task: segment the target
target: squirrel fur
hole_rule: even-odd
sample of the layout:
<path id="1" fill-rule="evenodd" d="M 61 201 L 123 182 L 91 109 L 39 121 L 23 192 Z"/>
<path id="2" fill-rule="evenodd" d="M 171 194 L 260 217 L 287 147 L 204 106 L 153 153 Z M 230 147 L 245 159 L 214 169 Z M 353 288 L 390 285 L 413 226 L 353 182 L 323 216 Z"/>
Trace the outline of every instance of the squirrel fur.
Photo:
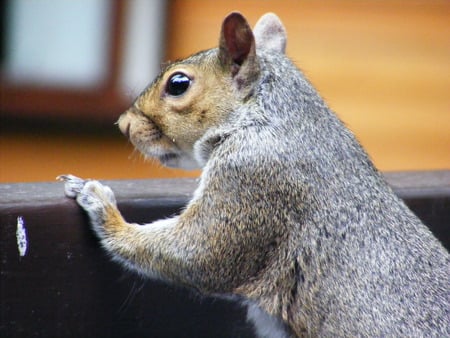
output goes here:
<path id="1" fill-rule="evenodd" d="M 202 174 L 193 198 L 178 216 L 144 225 L 129 224 L 120 216 L 112 190 L 94 180 L 83 180 L 71 175 L 64 175 L 66 195 L 74 198 L 89 215 L 92 227 L 113 259 L 142 274 L 194 289 L 208 295 L 234 296 L 248 306 L 248 318 L 254 322 L 259 337 L 345 336 L 438 337 L 450 336 L 450 257 L 445 248 L 392 191 L 353 135 L 327 106 L 299 69 L 285 56 L 286 32 L 279 18 L 271 13 L 264 15 L 252 31 L 242 14 L 233 12 L 224 19 L 217 48 L 207 50 L 168 65 L 120 118 L 118 123 L 121 130 L 144 155 L 158 158 L 164 165 L 188 168 L 202 167 Z"/>

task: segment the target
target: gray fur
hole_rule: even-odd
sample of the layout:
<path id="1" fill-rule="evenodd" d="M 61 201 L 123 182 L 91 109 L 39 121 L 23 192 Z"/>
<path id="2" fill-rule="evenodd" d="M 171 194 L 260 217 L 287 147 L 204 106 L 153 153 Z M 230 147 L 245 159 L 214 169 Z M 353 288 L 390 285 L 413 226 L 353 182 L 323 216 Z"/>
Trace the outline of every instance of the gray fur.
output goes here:
<path id="1" fill-rule="evenodd" d="M 251 299 L 257 299 L 262 308 L 289 323 L 295 323 L 295 333 L 316 336 L 449 336 L 450 278 L 450 262 L 448 253 L 420 221 L 389 188 L 354 137 L 327 107 L 304 77 L 288 59 L 281 54 L 261 53 L 259 59 L 263 72 L 252 100 L 235 112 L 222 136 L 224 141 L 210 153 L 202 177 L 203 181 L 213 177 L 214 186 L 208 186 L 202 193 L 212 197 L 226 189 L 226 205 L 211 205 L 206 213 L 208 218 L 220 219 L 220 214 L 230 215 L 229 223 L 243 225 L 249 237 L 245 241 L 250 245 L 259 246 L 260 256 L 251 258 L 252 271 L 258 271 L 257 278 L 243 275 L 238 288 L 245 289 Z"/>

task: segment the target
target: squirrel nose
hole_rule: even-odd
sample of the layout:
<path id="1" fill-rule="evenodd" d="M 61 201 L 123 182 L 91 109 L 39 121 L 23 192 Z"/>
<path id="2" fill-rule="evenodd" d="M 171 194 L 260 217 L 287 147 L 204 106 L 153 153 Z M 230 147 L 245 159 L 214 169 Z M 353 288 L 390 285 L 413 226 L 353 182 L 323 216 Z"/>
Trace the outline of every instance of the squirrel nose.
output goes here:
<path id="1" fill-rule="evenodd" d="M 128 116 L 128 110 L 121 115 L 116 123 L 123 134 L 129 139 L 130 137 L 130 133 L 131 123 Z"/>

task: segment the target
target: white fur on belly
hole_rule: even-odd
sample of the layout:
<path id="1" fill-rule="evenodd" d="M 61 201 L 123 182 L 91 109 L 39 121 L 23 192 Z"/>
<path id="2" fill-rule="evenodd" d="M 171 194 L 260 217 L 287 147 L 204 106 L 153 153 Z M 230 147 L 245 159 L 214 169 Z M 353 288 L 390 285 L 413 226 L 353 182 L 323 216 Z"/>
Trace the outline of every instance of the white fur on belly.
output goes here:
<path id="1" fill-rule="evenodd" d="M 255 329 L 256 333 L 259 338 L 288 338 L 288 335 L 281 320 L 270 315 L 262 309 L 256 304 L 251 302 L 246 303 L 248 306 L 247 319 L 254 324 Z"/>

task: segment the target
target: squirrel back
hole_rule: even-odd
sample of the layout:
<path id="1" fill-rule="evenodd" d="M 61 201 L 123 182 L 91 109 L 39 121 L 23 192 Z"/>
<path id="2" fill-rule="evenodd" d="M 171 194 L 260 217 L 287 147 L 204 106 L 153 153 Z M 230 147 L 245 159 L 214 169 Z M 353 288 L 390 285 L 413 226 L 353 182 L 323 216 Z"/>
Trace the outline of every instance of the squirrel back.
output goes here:
<path id="1" fill-rule="evenodd" d="M 450 336 L 450 259 L 448 253 L 434 236 L 391 190 L 354 136 L 327 106 L 303 74 L 285 55 L 286 33 L 281 21 L 273 14 L 263 16 L 252 31 L 240 13 L 231 13 L 223 22 L 218 48 L 204 51 L 167 66 L 160 75 L 137 99 L 133 106 L 120 117 L 119 126 L 139 150 L 169 166 L 203 167 L 200 184 L 192 200 L 176 220 L 177 237 L 172 235 L 172 242 L 165 243 L 181 255 L 168 258 L 163 267 L 133 262 L 129 264 L 140 271 L 151 271 L 161 278 L 193 287 L 205 293 L 239 296 L 249 307 L 249 318 L 255 322 L 259 336 L 275 336 L 275 330 L 282 336 Z"/>

